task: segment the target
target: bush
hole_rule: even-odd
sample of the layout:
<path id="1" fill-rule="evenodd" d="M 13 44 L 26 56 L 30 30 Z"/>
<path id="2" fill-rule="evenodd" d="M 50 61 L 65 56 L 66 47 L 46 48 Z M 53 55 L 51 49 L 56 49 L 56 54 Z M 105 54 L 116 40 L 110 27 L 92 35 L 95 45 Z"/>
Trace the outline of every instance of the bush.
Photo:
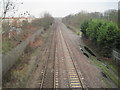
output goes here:
<path id="1" fill-rule="evenodd" d="M 49 28 L 50 24 L 51 26 L 53 22 L 53 17 L 51 15 L 47 14 L 45 14 L 44 17 L 33 20 L 31 24 L 32 25 L 36 27 L 40 27 L 40 26 L 44 28 L 45 30 Z"/>
<path id="2" fill-rule="evenodd" d="M 84 21 L 81 25 L 81 33 L 82 31 L 84 35 L 87 36 L 86 33 L 87 28 L 89 27 L 88 24 L 89 21 Z"/>
<path id="3" fill-rule="evenodd" d="M 97 45 L 100 49 L 102 53 L 106 56 L 110 57 L 111 55 L 112 49 L 117 47 L 118 49 L 120 45 L 120 31 L 115 23 L 106 21 L 105 20 L 93 19 L 91 20 L 90 20 L 83 22 L 83 24 L 81 26 L 81 30 L 85 36 L 86 36 L 96 43 L 97 43 Z"/>

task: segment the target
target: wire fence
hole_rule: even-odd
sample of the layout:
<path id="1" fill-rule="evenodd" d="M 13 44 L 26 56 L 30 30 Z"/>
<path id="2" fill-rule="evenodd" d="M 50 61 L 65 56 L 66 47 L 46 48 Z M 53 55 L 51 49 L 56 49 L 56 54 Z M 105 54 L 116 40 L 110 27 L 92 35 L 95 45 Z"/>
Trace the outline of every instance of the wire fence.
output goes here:
<path id="1" fill-rule="evenodd" d="M 120 54 L 117 50 L 113 50 L 112 55 L 115 60 L 117 60 L 120 64 Z"/>

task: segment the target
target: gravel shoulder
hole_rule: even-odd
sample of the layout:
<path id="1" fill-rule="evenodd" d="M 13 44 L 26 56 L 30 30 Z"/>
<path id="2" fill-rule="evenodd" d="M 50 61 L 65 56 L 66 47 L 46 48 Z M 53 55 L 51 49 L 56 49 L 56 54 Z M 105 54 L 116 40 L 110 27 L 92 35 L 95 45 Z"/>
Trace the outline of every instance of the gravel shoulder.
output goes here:
<path id="1" fill-rule="evenodd" d="M 61 28 L 64 36 L 74 54 L 73 55 L 76 59 L 77 66 L 79 67 L 79 71 L 80 71 L 84 79 L 85 80 L 83 80 L 87 87 L 92 88 L 105 88 L 107 87 L 103 80 L 103 77 L 101 73 L 100 69 L 99 69 L 93 64 L 91 64 L 90 60 L 86 56 L 81 53 L 80 48 L 79 46 L 83 46 L 85 44 L 81 43 L 83 42 L 78 40 L 80 40 L 80 37 L 73 33 L 71 30 L 67 29 L 67 28 L 64 24 L 60 23 L 62 24 L 58 24 L 61 25 Z"/>

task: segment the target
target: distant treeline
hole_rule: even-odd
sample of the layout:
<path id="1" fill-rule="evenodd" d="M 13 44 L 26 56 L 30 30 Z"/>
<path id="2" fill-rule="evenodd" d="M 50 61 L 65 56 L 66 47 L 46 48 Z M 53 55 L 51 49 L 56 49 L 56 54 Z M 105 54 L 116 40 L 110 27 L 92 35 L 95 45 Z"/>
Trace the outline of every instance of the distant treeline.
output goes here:
<path id="1" fill-rule="evenodd" d="M 93 12 L 89 13 L 84 11 L 82 11 L 74 15 L 72 15 L 72 14 L 67 16 L 63 18 L 63 22 L 67 24 L 72 25 L 76 27 L 80 28 L 80 26 L 85 20 L 94 19 L 104 19 L 105 20 L 114 22 L 118 24 L 118 10 L 110 9 L 111 10 L 107 10 L 103 13 L 99 12 Z"/>
<path id="2" fill-rule="evenodd" d="M 45 12 L 44 17 L 40 18 L 35 18 L 37 19 L 33 20 L 31 24 L 36 27 L 41 26 L 45 28 L 43 29 L 48 29 L 51 24 L 52 26 L 52 24 L 54 21 L 53 17 L 48 13 L 46 13 Z"/>

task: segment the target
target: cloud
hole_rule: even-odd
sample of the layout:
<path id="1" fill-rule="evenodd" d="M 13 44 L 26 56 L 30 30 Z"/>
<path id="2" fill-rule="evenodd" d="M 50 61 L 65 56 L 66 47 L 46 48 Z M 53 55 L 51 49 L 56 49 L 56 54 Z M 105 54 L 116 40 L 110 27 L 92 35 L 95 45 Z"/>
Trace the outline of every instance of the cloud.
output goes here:
<path id="1" fill-rule="evenodd" d="M 29 0 L 24 0 L 24 4 L 20 6 L 19 10 L 20 12 L 24 12 L 25 10 L 30 12 L 31 14 L 36 16 L 40 16 L 40 14 L 46 11 L 52 14 L 53 16 L 58 17 L 62 17 L 72 13 L 72 14 L 77 13 L 83 10 L 90 12 L 99 11 L 99 12 L 103 12 L 108 9 L 116 9 L 118 8 L 117 3 L 118 2 L 107 2 L 108 0 L 100 0 L 98 1 L 100 2 L 96 2 L 99 0 L 96 1 L 97 0 L 90 0 L 88 1 L 90 2 L 86 2 L 89 0 L 83 0 L 85 2 L 83 2 L 80 0 L 68 0 L 70 1 L 66 0 L 62 1 L 64 0 L 59 1 L 61 0 L 31 0 L 27 1 Z M 118 0 L 113 0 L 116 1 Z M 106 2 L 102 2 L 103 1 L 104 1 Z M 110 0 L 108 1 L 112 1 Z M 50 1 L 52 2 L 49 2 Z"/>
<path id="2" fill-rule="evenodd" d="M 120 0 L 19 0 L 17 1 L 28 2 L 118 2 Z"/>

